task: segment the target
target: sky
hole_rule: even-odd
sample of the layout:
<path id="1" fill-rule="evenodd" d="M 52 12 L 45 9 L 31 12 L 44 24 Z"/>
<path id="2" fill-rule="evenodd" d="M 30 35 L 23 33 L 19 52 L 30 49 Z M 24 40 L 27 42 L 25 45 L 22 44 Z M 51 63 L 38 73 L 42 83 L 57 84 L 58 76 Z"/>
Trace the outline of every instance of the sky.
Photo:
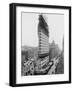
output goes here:
<path id="1" fill-rule="evenodd" d="M 37 47 L 38 45 L 38 25 L 39 19 L 38 21 L 39 15 L 38 13 L 24 13 L 23 11 L 22 16 L 22 37 L 21 35 L 22 39 L 21 42 L 22 40 L 22 46 L 26 45 L 27 46 Z M 50 43 L 54 40 L 56 44 L 59 44 L 57 45 L 61 48 L 59 49 L 62 49 L 62 42 L 64 35 L 64 15 L 62 14 L 55 14 L 49 13 L 47 14 L 43 14 L 44 17 L 48 25 L 49 31 L 49 41 Z"/>

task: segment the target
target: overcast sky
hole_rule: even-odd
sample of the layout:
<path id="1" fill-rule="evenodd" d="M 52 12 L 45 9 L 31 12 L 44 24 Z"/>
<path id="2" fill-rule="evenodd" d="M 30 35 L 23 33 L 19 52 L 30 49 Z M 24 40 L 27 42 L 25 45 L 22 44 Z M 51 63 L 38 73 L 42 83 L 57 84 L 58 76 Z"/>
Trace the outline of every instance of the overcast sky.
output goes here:
<path id="1" fill-rule="evenodd" d="M 39 22 L 38 18 L 39 14 L 31 13 L 22 13 L 22 37 L 21 35 L 22 39 L 22 46 L 27 45 L 27 46 L 31 46 L 35 47 L 38 46 L 38 20 Z M 50 43 L 54 40 L 56 44 L 58 44 L 61 50 L 62 48 L 62 42 L 64 34 L 64 15 L 56 14 L 43 14 L 43 15 L 45 18 L 49 27 L 49 41 Z"/>

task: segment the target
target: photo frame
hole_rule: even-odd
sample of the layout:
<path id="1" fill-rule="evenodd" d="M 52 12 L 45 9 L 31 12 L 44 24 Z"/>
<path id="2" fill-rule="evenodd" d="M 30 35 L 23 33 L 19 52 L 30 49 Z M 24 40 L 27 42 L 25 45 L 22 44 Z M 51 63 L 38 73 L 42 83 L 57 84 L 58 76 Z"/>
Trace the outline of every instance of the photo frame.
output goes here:
<path id="1" fill-rule="evenodd" d="M 71 7 L 69 6 L 63 6 L 49 5 L 31 4 L 13 3 L 11 3 L 9 7 L 10 7 L 10 59 L 9 68 L 10 66 L 9 73 L 10 73 L 9 78 L 9 82 L 10 86 L 16 87 L 17 86 L 26 86 L 41 85 L 60 84 L 72 83 L 71 82 Z"/>

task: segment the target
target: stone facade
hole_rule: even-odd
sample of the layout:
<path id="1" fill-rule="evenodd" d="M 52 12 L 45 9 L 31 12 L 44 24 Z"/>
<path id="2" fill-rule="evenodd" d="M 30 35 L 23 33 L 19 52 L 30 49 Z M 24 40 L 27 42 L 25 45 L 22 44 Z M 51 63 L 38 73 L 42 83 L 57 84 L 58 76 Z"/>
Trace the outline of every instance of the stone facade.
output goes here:
<path id="1" fill-rule="evenodd" d="M 49 53 L 49 30 L 48 30 L 48 26 L 44 18 L 42 15 L 39 15 L 39 24 L 38 24 L 38 37 L 39 37 L 39 53 L 38 54 L 39 54 L 39 57 L 45 56 L 44 57 L 49 55 L 47 55 Z M 44 55 L 46 55 L 44 56 Z M 44 54 L 44 55 L 43 55 Z"/>

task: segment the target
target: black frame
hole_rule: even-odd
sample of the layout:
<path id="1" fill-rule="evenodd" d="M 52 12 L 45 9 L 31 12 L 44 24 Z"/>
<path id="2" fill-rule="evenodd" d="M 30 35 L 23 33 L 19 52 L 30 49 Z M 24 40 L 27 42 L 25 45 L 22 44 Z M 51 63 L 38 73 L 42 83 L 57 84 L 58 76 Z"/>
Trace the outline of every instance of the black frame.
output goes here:
<path id="1" fill-rule="evenodd" d="M 41 85 L 46 85 L 50 84 L 48 85 L 55 84 L 62 84 L 71 83 L 71 7 L 69 6 L 62 6 L 48 5 L 33 4 L 23 4 L 17 3 L 14 3 L 10 4 L 9 8 L 10 6 L 10 42 L 9 40 L 10 44 L 10 59 L 9 68 L 10 66 L 9 75 L 10 73 L 9 77 L 10 75 L 9 80 L 9 85 L 14 87 L 19 86 L 26 86 Z M 69 81 L 65 81 L 53 82 L 49 82 L 35 83 L 21 84 L 16 84 L 16 8 L 17 6 L 22 7 L 33 7 L 44 8 L 48 8 L 63 9 L 68 9 L 69 11 Z"/>

